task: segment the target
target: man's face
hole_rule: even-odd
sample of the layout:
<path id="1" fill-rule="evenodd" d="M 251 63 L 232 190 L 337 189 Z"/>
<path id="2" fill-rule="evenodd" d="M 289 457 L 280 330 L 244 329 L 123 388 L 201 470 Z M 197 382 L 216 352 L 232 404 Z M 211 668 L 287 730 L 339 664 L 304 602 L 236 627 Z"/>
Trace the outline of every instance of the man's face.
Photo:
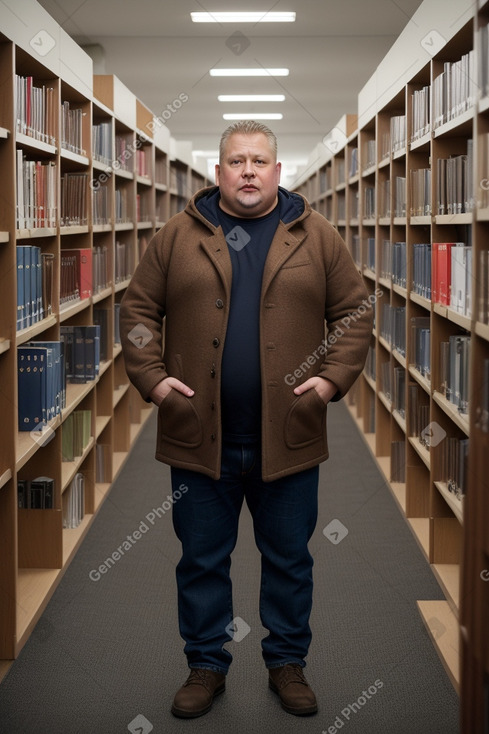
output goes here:
<path id="1" fill-rule="evenodd" d="M 280 178 L 281 164 L 277 163 L 266 136 L 262 133 L 250 134 L 240 134 L 236 133 L 228 139 L 220 165 L 216 165 L 216 183 L 220 188 L 221 199 L 220 206 L 226 212 L 232 215 L 245 218 L 254 218 L 263 216 L 273 210 L 277 202 L 277 195 Z"/>

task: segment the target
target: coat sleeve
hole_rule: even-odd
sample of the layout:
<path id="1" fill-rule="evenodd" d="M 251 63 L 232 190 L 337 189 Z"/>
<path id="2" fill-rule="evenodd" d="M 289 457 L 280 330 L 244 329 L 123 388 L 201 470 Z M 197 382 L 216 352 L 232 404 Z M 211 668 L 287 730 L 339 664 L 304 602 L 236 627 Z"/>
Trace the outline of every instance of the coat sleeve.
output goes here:
<path id="1" fill-rule="evenodd" d="M 366 360 L 372 331 L 375 299 L 370 296 L 343 240 L 335 230 L 333 240 L 333 248 L 332 257 L 328 259 L 326 275 L 326 293 L 325 316 L 328 334 L 326 338 L 327 350 L 319 375 L 332 381 L 338 386 L 338 391 L 334 397 L 334 401 L 341 399 L 348 391 L 362 371 Z"/>
<path id="2" fill-rule="evenodd" d="M 168 376 L 163 359 L 163 339 L 167 277 L 163 254 L 165 237 L 164 228 L 153 237 L 130 282 L 121 302 L 120 315 L 120 327 L 121 341 L 126 371 L 130 379 L 145 400 L 149 402 L 149 395 L 155 385 Z"/>

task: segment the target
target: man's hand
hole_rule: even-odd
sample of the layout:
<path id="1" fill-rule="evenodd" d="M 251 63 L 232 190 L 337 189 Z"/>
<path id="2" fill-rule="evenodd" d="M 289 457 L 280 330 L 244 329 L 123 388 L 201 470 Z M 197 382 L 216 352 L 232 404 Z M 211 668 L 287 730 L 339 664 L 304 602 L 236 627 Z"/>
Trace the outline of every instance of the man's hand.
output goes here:
<path id="1" fill-rule="evenodd" d="M 326 405 L 338 391 L 337 385 L 330 380 L 317 376 L 310 378 L 305 382 L 293 389 L 296 395 L 300 395 L 311 389 L 315 389 Z"/>
<path id="2" fill-rule="evenodd" d="M 152 390 L 149 396 L 153 403 L 159 406 L 165 397 L 167 396 L 171 389 L 175 389 L 188 397 L 193 397 L 194 391 L 182 382 L 174 377 L 167 377 L 156 385 Z"/>

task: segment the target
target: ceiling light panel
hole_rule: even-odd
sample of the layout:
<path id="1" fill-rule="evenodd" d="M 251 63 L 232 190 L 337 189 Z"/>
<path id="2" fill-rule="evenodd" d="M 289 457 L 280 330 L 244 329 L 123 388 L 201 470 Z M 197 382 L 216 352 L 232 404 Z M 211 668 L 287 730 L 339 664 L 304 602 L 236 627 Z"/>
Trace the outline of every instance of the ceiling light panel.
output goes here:
<path id="1" fill-rule="evenodd" d="M 269 12 L 265 11 L 249 12 L 223 12 L 218 11 L 214 12 L 191 12 L 191 18 L 193 22 L 198 23 L 252 23 L 267 22 L 271 23 L 276 22 L 295 22 L 296 16 L 296 12 Z"/>
<path id="2" fill-rule="evenodd" d="M 289 69 L 285 68 L 271 68 L 267 69 L 259 67 L 254 68 L 230 68 L 224 69 L 214 68 L 210 69 L 209 74 L 212 76 L 229 76 L 244 77 L 248 76 L 252 77 L 263 76 L 289 76 Z"/>
<path id="3" fill-rule="evenodd" d="M 218 101 L 223 102 L 283 102 L 285 99 L 285 95 L 279 94 L 275 95 L 269 94 L 271 95 L 258 95 L 252 94 L 248 95 L 244 94 L 245 95 L 218 95 Z"/>

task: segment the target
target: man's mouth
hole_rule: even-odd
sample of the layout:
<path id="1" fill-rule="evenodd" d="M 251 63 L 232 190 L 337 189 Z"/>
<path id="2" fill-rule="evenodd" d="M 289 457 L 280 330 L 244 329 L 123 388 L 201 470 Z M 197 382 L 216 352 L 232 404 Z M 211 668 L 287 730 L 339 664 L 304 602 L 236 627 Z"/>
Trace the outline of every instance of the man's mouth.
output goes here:
<path id="1" fill-rule="evenodd" d="M 240 190 L 245 191 L 254 191 L 258 190 L 257 187 L 251 184 L 247 184 L 247 185 L 242 186 Z"/>

